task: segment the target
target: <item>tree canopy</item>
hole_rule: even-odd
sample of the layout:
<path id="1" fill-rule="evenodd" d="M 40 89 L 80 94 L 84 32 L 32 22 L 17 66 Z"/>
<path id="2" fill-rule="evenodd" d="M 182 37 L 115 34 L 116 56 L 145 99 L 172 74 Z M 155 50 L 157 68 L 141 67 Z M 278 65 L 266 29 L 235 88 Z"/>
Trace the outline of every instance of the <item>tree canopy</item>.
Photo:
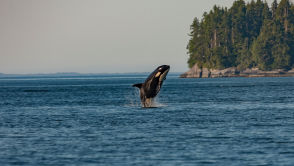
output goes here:
<path id="1" fill-rule="evenodd" d="M 190 68 L 196 63 L 201 67 L 213 69 L 222 69 L 230 67 L 237 67 L 241 69 L 257 67 L 263 70 L 284 69 L 289 69 L 294 67 L 294 5 L 288 0 L 281 0 L 278 4 L 276 0 L 269 6 L 266 1 L 258 0 L 247 3 L 243 0 L 236 0 L 230 9 L 216 6 L 208 13 L 205 12 L 202 19 L 195 18 L 191 26 L 190 39 L 187 48 L 189 56 L 188 64 Z"/>

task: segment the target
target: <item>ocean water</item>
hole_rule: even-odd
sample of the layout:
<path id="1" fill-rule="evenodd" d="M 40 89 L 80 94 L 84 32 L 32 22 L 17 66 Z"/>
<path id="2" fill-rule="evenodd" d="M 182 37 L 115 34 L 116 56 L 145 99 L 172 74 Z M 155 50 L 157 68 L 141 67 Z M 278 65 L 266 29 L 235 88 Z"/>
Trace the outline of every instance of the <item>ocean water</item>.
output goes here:
<path id="1" fill-rule="evenodd" d="M 0 165 L 27 165 L 31 166 L 60 165 L 97 165 L 110 166 L 138 165 L 142 166 L 157 165 L 218 165 L 290 165 L 294 165 L 294 78 L 230 78 L 208 79 L 180 79 L 176 74 L 169 74 L 156 100 L 157 108 L 147 109 L 141 108 L 138 89 L 132 88 L 131 84 L 143 82 L 148 75 L 114 75 L 106 75 L 67 77 L 20 77 L 0 78 Z"/>

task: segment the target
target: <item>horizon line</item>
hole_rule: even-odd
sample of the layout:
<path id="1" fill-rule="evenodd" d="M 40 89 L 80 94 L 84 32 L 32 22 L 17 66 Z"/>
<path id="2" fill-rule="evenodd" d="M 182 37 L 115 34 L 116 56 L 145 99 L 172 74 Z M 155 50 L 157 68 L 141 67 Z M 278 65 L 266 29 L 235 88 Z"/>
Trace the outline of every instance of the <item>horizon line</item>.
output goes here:
<path id="1" fill-rule="evenodd" d="M 34 75 L 95 75 L 112 74 L 146 74 L 151 72 L 112 72 L 90 73 L 71 72 L 63 72 L 47 73 L 21 73 L 23 74 L 17 73 L 1 73 L 0 71 L 0 77 L 3 76 L 17 76 Z M 171 72 L 169 73 L 176 74 L 183 73 L 185 72 Z"/>

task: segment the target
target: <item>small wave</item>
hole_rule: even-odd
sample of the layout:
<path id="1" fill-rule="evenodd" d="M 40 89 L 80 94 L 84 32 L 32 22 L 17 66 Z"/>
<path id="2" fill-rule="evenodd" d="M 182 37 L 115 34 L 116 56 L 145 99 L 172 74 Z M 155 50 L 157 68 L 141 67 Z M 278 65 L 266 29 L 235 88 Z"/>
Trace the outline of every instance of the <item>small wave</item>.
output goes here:
<path id="1" fill-rule="evenodd" d="M 49 90 L 45 90 L 39 89 L 41 90 L 34 90 L 30 89 L 28 90 L 23 90 L 23 92 L 49 92 Z"/>

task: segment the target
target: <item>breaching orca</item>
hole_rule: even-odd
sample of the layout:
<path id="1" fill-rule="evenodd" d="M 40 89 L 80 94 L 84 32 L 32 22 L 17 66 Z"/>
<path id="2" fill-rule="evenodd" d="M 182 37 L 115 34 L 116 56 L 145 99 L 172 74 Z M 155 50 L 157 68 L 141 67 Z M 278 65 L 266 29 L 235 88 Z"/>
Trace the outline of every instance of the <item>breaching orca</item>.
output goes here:
<path id="1" fill-rule="evenodd" d="M 158 67 L 157 68 L 157 69 L 152 72 L 147 78 L 144 83 L 134 84 L 133 87 L 138 87 L 140 90 L 140 96 L 141 102 L 143 107 L 152 107 L 152 102 L 154 97 L 155 98 L 158 93 L 159 92 L 163 82 L 166 78 L 167 73 L 168 74 L 170 67 L 169 65 L 163 65 Z"/>

